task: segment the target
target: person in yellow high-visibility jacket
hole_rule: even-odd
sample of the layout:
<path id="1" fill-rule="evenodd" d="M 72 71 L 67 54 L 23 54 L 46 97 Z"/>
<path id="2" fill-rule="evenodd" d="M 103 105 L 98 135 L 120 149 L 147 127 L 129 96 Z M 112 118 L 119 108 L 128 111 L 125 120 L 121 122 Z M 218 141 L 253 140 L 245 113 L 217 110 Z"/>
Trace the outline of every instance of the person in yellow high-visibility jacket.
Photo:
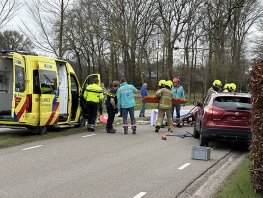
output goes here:
<path id="1" fill-rule="evenodd" d="M 93 80 L 93 84 L 88 85 L 86 88 L 83 96 L 87 103 L 86 107 L 87 109 L 88 117 L 88 121 L 87 130 L 91 132 L 95 131 L 95 125 L 97 114 L 97 113 L 99 102 L 103 100 L 104 98 L 103 91 L 100 85 L 99 86 L 99 82 L 98 78 L 96 78 Z"/>

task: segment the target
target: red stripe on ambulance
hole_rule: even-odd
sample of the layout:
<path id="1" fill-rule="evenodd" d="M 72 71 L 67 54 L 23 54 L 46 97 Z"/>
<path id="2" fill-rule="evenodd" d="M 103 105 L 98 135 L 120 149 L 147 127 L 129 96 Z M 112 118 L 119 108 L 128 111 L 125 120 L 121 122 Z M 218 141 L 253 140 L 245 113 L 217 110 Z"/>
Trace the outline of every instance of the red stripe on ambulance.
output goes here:
<path id="1" fill-rule="evenodd" d="M 52 121 L 54 116 L 55 116 L 56 112 L 57 108 L 58 110 L 59 102 L 57 102 L 54 106 L 53 111 L 52 109 L 52 113 L 50 117 L 45 125 L 50 125 L 51 121 Z"/>
<path id="2" fill-rule="evenodd" d="M 24 113 L 26 108 L 26 101 L 25 101 L 19 112 L 17 113 L 17 117 L 19 120 Z"/>

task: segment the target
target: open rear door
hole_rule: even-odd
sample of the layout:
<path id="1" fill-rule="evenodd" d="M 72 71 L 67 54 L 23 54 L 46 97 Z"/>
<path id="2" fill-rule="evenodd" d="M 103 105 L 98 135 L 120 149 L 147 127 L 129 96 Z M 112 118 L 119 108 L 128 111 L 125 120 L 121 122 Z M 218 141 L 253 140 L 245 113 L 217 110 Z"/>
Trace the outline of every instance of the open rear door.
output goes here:
<path id="1" fill-rule="evenodd" d="M 14 117 L 14 121 L 23 122 L 27 121 L 26 120 L 25 113 L 26 115 L 26 89 L 25 70 L 25 63 L 24 59 L 20 54 L 16 53 L 14 53 L 13 56 L 13 90 L 12 109 L 12 113 L 11 115 L 13 119 Z"/>
<path id="2" fill-rule="evenodd" d="M 57 69 L 56 65 L 55 61 L 56 60 L 43 58 L 44 59 L 39 59 L 39 71 L 40 89 L 41 93 L 40 98 L 40 126 L 45 126 L 57 124 L 59 116 L 59 100 L 58 79 Z"/>

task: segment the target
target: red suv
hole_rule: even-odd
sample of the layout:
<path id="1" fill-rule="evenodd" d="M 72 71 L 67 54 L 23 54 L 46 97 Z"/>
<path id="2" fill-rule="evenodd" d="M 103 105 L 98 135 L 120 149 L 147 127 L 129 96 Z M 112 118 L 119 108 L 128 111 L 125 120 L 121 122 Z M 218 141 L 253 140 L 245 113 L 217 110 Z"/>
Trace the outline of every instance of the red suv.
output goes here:
<path id="1" fill-rule="evenodd" d="M 224 139 L 234 141 L 248 141 L 250 137 L 251 131 L 249 125 L 249 120 L 251 113 L 252 106 L 251 101 L 251 95 L 246 93 L 218 93 L 214 92 L 206 96 L 205 100 L 201 103 L 197 103 L 198 108 L 194 115 L 195 116 L 194 135 L 195 138 L 200 138 L 200 146 L 208 146 L 210 140 L 215 139 Z"/>

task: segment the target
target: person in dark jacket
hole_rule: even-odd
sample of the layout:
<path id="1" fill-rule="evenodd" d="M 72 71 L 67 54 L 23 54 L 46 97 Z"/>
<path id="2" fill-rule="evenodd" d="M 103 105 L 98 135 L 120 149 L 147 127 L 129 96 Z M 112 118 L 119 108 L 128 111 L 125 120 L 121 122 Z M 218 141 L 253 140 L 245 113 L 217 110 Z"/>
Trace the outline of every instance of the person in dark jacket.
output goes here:
<path id="1" fill-rule="evenodd" d="M 118 103 L 117 99 L 117 95 L 116 94 L 119 87 L 119 82 L 117 81 L 113 81 L 112 86 L 112 88 L 106 94 L 107 98 L 105 103 L 108 116 L 107 124 L 106 125 L 106 129 L 107 133 L 115 133 L 116 131 L 117 130 L 113 128 L 113 126 L 115 115 L 116 114 L 118 113 L 117 103 Z"/>
<path id="2" fill-rule="evenodd" d="M 141 97 L 142 99 L 146 96 L 148 95 L 147 90 L 147 83 L 144 83 L 141 88 Z M 139 117 L 145 117 L 145 115 L 146 103 L 142 103 L 142 106 L 140 112 Z"/>

